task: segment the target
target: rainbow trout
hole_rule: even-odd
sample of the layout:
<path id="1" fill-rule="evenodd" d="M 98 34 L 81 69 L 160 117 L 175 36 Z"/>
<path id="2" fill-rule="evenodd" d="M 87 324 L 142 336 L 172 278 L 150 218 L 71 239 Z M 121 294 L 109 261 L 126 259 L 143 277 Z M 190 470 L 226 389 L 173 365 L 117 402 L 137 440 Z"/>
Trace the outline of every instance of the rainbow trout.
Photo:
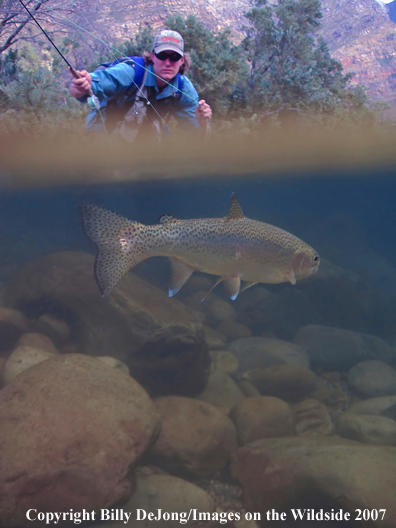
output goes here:
<path id="1" fill-rule="evenodd" d="M 318 253 L 304 242 L 293 235 L 277 227 L 245 217 L 234 192 L 231 199 L 229 216 L 221 218 L 180 220 L 166 215 L 160 217 L 158 225 L 146 225 L 126 219 L 119 215 L 96 205 L 87 203 L 80 204 L 84 228 L 88 236 L 97 246 L 97 254 L 95 262 L 95 276 L 102 295 L 108 295 L 127 271 L 143 260 L 155 256 L 165 256 L 170 258 L 172 273 L 169 290 L 170 297 L 176 294 L 195 270 L 220 276 L 210 291 L 222 280 L 232 300 L 236 300 L 238 293 L 258 283 L 276 283 L 289 282 L 294 285 L 297 279 L 307 278 L 315 273 L 319 268 L 320 260 Z M 241 280 L 246 281 L 241 289 Z"/>

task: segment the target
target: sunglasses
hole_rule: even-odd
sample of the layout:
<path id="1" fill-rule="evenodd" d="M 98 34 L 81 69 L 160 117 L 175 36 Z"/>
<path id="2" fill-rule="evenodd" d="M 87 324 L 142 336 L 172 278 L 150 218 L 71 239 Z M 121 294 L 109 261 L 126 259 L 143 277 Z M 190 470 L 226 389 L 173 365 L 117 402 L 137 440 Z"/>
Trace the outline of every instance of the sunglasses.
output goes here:
<path id="1" fill-rule="evenodd" d="M 163 61 L 169 58 L 172 62 L 176 62 L 180 60 L 182 57 L 179 53 L 175 52 L 171 53 L 170 54 L 164 51 L 159 53 L 154 53 L 155 57 L 162 61 Z"/>

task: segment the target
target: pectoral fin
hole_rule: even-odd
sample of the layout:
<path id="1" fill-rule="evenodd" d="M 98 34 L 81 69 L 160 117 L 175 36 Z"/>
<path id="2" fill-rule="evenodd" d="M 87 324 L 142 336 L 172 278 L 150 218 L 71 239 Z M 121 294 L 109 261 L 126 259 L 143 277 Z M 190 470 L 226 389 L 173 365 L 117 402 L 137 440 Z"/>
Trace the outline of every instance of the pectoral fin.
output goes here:
<path id="1" fill-rule="evenodd" d="M 224 284 L 226 289 L 230 296 L 232 300 L 235 300 L 239 294 L 241 282 L 239 276 L 233 276 L 231 277 L 227 277 L 223 278 Z"/>
<path id="2" fill-rule="evenodd" d="M 175 295 L 187 281 L 193 272 L 194 268 L 176 259 L 170 259 L 171 267 L 171 277 L 170 284 L 168 292 L 169 298 Z"/>
<path id="3" fill-rule="evenodd" d="M 293 286 L 294 285 L 296 284 L 296 280 L 294 272 L 290 270 L 286 270 L 284 274 L 286 280 L 290 282 Z"/>

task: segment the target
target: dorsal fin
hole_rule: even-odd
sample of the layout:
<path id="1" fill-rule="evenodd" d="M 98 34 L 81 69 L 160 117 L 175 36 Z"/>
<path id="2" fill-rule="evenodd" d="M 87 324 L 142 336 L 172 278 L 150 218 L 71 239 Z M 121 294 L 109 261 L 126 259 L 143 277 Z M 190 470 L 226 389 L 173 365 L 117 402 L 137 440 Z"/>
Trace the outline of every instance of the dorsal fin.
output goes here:
<path id="1" fill-rule="evenodd" d="M 167 223 L 176 222 L 178 221 L 178 219 L 172 216 L 168 215 L 163 215 L 159 217 L 158 222 L 159 224 L 163 224 Z"/>
<path id="2" fill-rule="evenodd" d="M 230 207 L 229 216 L 228 214 L 228 219 L 240 219 L 244 218 L 244 215 L 240 206 L 237 198 L 235 193 L 232 193 Z"/>

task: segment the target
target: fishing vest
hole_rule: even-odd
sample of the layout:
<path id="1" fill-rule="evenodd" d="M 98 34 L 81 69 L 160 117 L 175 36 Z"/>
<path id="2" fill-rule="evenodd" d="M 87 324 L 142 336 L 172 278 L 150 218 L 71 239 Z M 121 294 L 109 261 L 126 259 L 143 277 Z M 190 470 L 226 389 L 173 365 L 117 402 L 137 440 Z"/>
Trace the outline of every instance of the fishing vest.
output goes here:
<path id="1" fill-rule="evenodd" d="M 170 96 L 157 100 L 155 87 L 145 85 L 147 70 L 143 57 L 124 57 L 110 63 L 104 63 L 98 67 L 96 71 L 106 69 L 121 62 L 126 62 L 135 68 L 135 78 L 125 93 L 108 102 L 106 108 L 105 121 L 106 131 L 114 139 L 121 138 L 128 143 L 134 142 L 139 132 L 143 127 L 153 133 L 158 143 L 162 141 L 163 136 L 169 133 L 165 120 L 170 116 L 175 105 L 180 99 L 182 92 L 182 76 L 177 73 L 177 88 Z"/>

